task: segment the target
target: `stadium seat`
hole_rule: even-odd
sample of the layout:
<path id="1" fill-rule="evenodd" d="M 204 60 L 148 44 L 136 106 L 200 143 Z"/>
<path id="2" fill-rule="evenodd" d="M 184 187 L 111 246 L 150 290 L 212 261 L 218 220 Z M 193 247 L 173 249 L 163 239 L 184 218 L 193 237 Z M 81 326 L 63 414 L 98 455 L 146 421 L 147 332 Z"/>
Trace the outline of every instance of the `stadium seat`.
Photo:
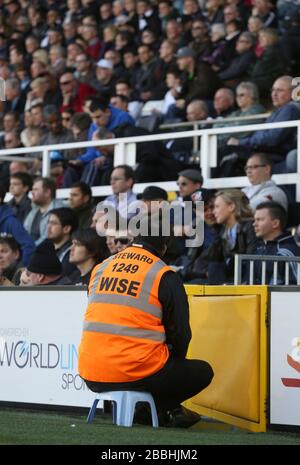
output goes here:
<path id="1" fill-rule="evenodd" d="M 94 401 L 87 418 L 87 422 L 90 423 L 93 421 L 99 400 L 107 400 L 112 402 L 112 407 L 113 423 L 119 426 L 132 427 L 136 403 L 143 402 L 150 404 L 152 419 L 152 427 L 159 427 L 156 408 L 154 400 L 151 394 L 146 392 L 130 391 L 110 391 L 96 394 Z"/>

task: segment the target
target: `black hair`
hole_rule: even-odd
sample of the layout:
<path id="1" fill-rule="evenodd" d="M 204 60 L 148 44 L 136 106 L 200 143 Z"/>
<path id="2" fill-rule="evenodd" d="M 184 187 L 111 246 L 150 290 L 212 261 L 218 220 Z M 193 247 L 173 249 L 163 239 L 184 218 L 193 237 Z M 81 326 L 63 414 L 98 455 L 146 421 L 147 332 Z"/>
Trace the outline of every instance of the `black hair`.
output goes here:
<path id="1" fill-rule="evenodd" d="M 21 172 L 17 172 L 15 173 L 10 175 L 10 179 L 15 178 L 21 181 L 22 185 L 28 187 L 28 191 L 30 191 L 32 189 L 32 185 L 33 183 L 31 175 L 27 174 L 29 173 Z"/>
<path id="2" fill-rule="evenodd" d="M 49 212 L 49 215 L 53 214 L 54 215 L 58 218 L 60 222 L 62 227 L 67 226 L 71 226 L 70 234 L 71 233 L 72 234 L 78 227 L 78 217 L 74 210 L 68 207 L 63 207 L 59 208 L 53 209 Z"/>
<path id="3" fill-rule="evenodd" d="M 109 252 L 107 248 L 106 242 L 106 238 L 98 235 L 94 229 L 90 228 L 80 229 L 73 233 L 72 238 L 74 240 L 76 240 L 81 244 L 86 247 L 86 248 L 92 255 L 97 263 L 102 261 L 109 256 Z"/>
<path id="4" fill-rule="evenodd" d="M 21 249 L 20 245 L 15 239 L 12 235 L 0 235 L 0 245 L 8 245 L 10 249 L 14 252 L 19 252 L 19 253 L 21 257 Z"/>
<path id="5" fill-rule="evenodd" d="M 134 172 L 133 168 L 127 165 L 119 165 L 114 167 L 114 171 L 116 169 L 123 169 L 124 173 L 124 176 L 126 180 L 131 179 L 135 180 Z"/>
<path id="6" fill-rule="evenodd" d="M 94 112 L 100 109 L 101 111 L 105 111 L 108 108 L 109 104 L 109 97 L 106 95 L 102 95 L 100 96 L 91 98 L 91 102 L 89 107 L 89 111 Z"/>
<path id="7" fill-rule="evenodd" d="M 283 207 L 279 204 L 277 202 L 271 201 L 267 201 L 259 204 L 256 208 L 256 210 L 267 209 L 272 220 L 277 219 L 279 220 L 282 230 L 284 230 L 286 226 L 287 222 L 287 213 Z"/>
<path id="8" fill-rule="evenodd" d="M 73 183 L 71 186 L 71 188 L 79 188 L 81 192 L 83 195 L 87 195 L 91 201 L 92 195 L 92 191 L 90 186 L 84 182 L 80 181 L 77 182 Z"/>
<path id="9" fill-rule="evenodd" d="M 168 247 L 170 240 L 173 235 L 173 231 L 171 227 L 168 235 L 163 234 L 162 211 L 159 212 L 151 215 L 151 213 L 145 216 L 140 222 L 139 227 L 142 232 L 133 239 L 133 243 L 147 245 L 153 248 L 161 255 L 164 251 L 165 247 Z"/>

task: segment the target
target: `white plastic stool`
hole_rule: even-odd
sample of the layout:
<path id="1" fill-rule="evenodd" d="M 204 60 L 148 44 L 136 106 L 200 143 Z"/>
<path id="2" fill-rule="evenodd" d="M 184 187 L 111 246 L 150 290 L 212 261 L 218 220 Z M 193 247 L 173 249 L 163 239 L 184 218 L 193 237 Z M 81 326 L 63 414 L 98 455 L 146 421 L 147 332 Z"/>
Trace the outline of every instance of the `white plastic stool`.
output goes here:
<path id="1" fill-rule="evenodd" d="M 154 400 L 150 393 L 137 391 L 110 391 L 108 392 L 98 393 L 96 396 L 87 418 L 87 422 L 90 423 L 93 421 L 99 400 L 108 400 L 112 402 L 113 423 L 122 426 L 130 427 L 132 426 L 136 403 L 141 402 L 146 402 L 150 405 L 152 420 L 152 427 L 159 427 L 156 408 Z"/>

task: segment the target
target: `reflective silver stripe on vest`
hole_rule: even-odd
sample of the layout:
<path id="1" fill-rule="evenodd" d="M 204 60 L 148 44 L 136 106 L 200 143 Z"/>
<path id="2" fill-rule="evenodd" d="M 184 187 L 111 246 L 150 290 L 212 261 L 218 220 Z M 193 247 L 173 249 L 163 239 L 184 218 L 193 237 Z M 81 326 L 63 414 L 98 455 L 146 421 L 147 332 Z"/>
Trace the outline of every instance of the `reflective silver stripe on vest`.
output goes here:
<path id="1" fill-rule="evenodd" d="M 156 341 L 162 343 L 165 341 L 165 333 L 154 331 L 142 329 L 132 328 L 132 327 L 110 324 L 94 322 L 84 321 L 83 327 L 83 331 L 98 332 L 98 333 L 113 334 L 122 336 L 135 337 L 135 338 L 148 339 Z"/>
<path id="2" fill-rule="evenodd" d="M 149 298 L 149 292 L 152 288 L 153 284 L 158 272 L 164 267 L 166 266 L 162 260 L 158 260 L 155 264 L 151 266 L 147 273 L 142 286 L 138 300 L 132 297 L 123 295 L 99 293 L 95 293 L 96 289 L 104 270 L 108 264 L 108 262 L 105 263 L 97 270 L 93 284 L 89 297 L 89 303 L 106 303 L 126 306 L 131 307 L 150 314 L 162 320 L 162 312 L 160 308 L 148 302 Z"/>
<path id="3" fill-rule="evenodd" d="M 102 272 L 106 267 L 110 261 L 112 261 L 114 256 L 111 256 L 102 263 L 101 264 L 98 269 L 96 273 L 94 278 L 92 288 L 91 286 L 90 296 L 91 296 L 96 293 L 97 286 L 99 282 L 99 278 L 102 274 Z M 90 304 L 90 299 L 89 302 Z"/>

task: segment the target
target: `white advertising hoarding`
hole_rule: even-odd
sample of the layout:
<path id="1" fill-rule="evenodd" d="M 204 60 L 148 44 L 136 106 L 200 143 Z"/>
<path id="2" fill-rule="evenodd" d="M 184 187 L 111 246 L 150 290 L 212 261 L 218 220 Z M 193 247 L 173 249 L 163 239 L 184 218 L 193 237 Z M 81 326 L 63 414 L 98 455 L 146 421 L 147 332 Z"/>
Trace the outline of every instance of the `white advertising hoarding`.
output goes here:
<path id="1" fill-rule="evenodd" d="M 271 292 L 271 306 L 270 310 L 271 314 L 270 355 L 270 421 L 272 424 L 293 425 L 300 425 L 300 292 Z"/>
<path id="2" fill-rule="evenodd" d="M 78 358 L 78 347 L 81 337 L 83 318 L 87 303 L 87 294 L 85 290 L 74 289 L 56 290 L 24 290 L 20 288 L 16 290 L 0 290 L 0 297 L 0 401 L 45 404 L 54 405 L 90 407 L 95 396 L 87 387 L 77 372 Z"/>

